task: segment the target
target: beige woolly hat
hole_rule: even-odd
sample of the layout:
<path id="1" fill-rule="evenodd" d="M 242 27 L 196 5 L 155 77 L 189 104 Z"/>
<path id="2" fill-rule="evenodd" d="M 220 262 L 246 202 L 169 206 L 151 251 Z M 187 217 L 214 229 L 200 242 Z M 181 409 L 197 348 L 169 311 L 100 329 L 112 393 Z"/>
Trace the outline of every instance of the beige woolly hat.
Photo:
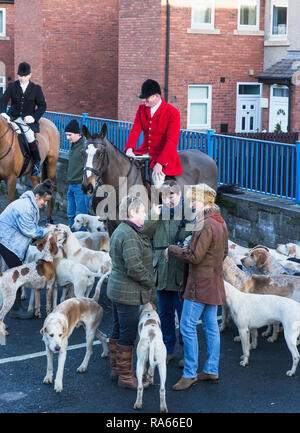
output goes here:
<path id="1" fill-rule="evenodd" d="M 216 195 L 216 191 L 212 188 L 206 184 L 203 183 L 187 187 L 186 196 L 187 198 L 202 202 L 204 203 L 204 206 L 210 206 L 214 205 L 214 203 Z"/>

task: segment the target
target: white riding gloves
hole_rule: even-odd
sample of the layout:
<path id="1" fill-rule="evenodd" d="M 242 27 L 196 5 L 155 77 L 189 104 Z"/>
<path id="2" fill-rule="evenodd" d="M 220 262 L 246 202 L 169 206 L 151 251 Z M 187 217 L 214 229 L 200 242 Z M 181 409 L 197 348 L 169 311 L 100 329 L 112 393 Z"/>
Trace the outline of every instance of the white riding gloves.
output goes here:
<path id="1" fill-rule="evenodd" d="M 35 122 L 35 119 L 32 117 L 34 116 L 28 115 L 26 116 L 25 116 L 24 120 L 26 124 L 30 124 Z"/>
<path id="2" fill-rule="evenodd" d="M 5 118 L 7 121 L 8 122 L 10 122 L 10 116 L 5 113 L 1 113 L 1 116 Z"/>
<path id="3" fill-rule="evenodd" d="M 134 157 L 135 155 L 132 149 L 133 148 L 129 148 L 126 152 L 126 156 L 130 157 Z"/>

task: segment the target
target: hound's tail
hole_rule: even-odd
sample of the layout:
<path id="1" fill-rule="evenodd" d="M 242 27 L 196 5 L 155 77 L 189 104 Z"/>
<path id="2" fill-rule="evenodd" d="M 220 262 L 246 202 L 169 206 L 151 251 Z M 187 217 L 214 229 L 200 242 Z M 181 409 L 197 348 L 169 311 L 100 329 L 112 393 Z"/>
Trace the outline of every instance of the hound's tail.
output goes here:
<path id="1" fill-rule="evenodd" d="M 102 275 L 98 282 L 96 286 L 95 291 L 93 298 L 94 301 L 97 302 L 99 301 L 100 293 L 101 293 L 102 285 L 105 279 L 109 276 L 110 272 L 106 272 L 108 273 Z"/>
<path id="2" fill-rule="evenodd" d="M 149 332 L 150 341 L 149 344 L 149 363 L 152 368 L 156 368 L 154 367 L 158 364 L 157 363 L 154 358 L 155 348 L 155 341 L 153 341 L 153 339 L 155 336 L 154 332 L 151 329 Z"/>

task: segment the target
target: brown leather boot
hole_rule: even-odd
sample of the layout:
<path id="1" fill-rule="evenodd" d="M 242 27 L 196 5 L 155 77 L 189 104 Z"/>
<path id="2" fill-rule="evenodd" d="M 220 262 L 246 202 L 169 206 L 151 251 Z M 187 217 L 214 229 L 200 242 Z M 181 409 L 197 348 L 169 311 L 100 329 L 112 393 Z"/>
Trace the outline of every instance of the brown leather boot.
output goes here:
<path id="1" fill-rule="evenodd" d="M 110 361 L 111 371 L 110 376 L 113 381 L 116 381 L 118 377 L 117 368 L 117 359 L 116 361 L 117 355 L 117 341 L 119 340 L 110 338 L 109 340 L 110 350 Z"/>
<path id="2" fill-rule="evenodd" d="M 125 346 L 116 344 L 117 356 L 116 355 L 117 367 L 117 373 L 119 377 L 118 380 L 118 386 L 136 390 L 138 386 L 138 382 L 136 376 L 132 370 L 133 356 L 133 346 Z"/>

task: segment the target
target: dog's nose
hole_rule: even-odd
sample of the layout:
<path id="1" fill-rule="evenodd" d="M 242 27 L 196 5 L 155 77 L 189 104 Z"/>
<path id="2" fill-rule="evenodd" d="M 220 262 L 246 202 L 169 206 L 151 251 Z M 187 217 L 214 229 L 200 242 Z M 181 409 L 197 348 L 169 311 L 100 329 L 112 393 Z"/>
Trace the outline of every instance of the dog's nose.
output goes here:
<path id="1" fill-rule="evenodd" d="M 99 231 L 100 233 L 101 230 L 98 226 L 97 231 Z"/>
<path id="2" fill-rule="evenodd" d="M 58 351 L 56 352 L 60 351 L 60 346 L 58 345 L 55 346 L 55 351 Z"/>

